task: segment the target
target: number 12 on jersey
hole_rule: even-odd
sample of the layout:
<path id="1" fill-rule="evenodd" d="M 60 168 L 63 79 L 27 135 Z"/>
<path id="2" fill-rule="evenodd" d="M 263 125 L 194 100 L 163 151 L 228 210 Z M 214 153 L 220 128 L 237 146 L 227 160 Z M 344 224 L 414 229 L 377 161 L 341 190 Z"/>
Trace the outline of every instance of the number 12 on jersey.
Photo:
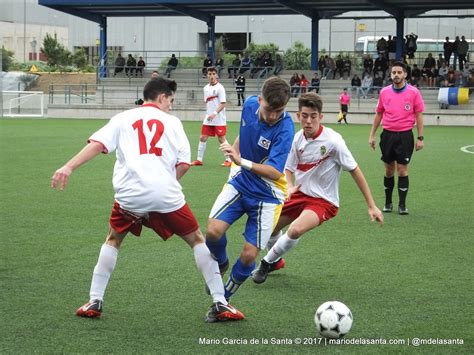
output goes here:
<path id="1" fill-rule="evenodd" d="M 147 125 L 149 131 L 153 133 L 153 128 L 155 125 L 155 131 L 152 139 L 148 147 L 146 140 L 143 125 L 143 119 L 135 121 L 132 127 L 137 131 L 139 143 L 139 150 L 140 154 L 154 154 L 157 156 L 162 156 L 162 148 L 156 147 L 156 145 L 162 136 L 164 131 L 164 126 L 162 122 L 156 119 L 149 120 L 146 125 Z"/>

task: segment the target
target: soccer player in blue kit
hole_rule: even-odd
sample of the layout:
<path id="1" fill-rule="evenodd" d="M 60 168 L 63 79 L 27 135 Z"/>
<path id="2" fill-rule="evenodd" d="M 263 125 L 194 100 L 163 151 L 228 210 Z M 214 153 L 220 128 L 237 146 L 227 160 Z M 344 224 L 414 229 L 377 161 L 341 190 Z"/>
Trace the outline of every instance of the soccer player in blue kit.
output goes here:
<path id="1" fill-rule="evenodd" d="M 229 261 L 226 250 L 227 241 L 226 230 L 245 213 L 248 217 L 243 235 L 245 239 L 243 249 L 233 266 L 225 287 L 225 296 L 228 300 L 252 273 L 256 265 L 255 261 L 259 251 L 265 248 L 281 212 L 283 203 L 287 195 L 284 168 L 291 146 L 294 134 L 294 126 L 291 116 L 284 110 L 290 98 L 290 86 L 283 80 L 277 77 L 272 77 L 264 82 L 260 96 L 249 97 L 244 104 L 241 116 L 240 132 L 233 146 L 227 143 L 220 144 L 220 149 L 241 169 L 227 183 L 217 198 L 211 210 L 207 228 L 206 243 L 218 263 L 222 275 L 229 268 Z M 220 320 L 215 315 L 219 313 L 218 305 L 213 305 L 208 312 L 206 322 L 215 322 Z"/>

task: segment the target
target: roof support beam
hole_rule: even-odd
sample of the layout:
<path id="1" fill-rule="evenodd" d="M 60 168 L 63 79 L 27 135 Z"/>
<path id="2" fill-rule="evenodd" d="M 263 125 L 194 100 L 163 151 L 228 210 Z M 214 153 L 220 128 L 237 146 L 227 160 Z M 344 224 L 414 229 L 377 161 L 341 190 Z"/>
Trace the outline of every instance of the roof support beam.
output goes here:
<path id="1" fill-rule="evenodd" d="M 310 8 L 296 4 L 290 1 L 286 0 L 274 0 L 274 2 L 282 5 L 301 14 L 310 18 L 314 16 L 313 12 Z"/>
<path id="2" fill-rule="evenodd" d="M 400 16 L 403 12 L 400 8 L 389 5 L 382 0 L 368 0 L 368 2 L 376 6 L 382 10 L 396 17 Z"/>
<path id="3" fill-rule="evenodd" d="M 203 21 L 207 23 L 211 20 L 211 16 L 208 14 L 179 5 L 169 4 L 161 4 L 164 6 L 170 9 L 180 13 L 197 19 Z"/>

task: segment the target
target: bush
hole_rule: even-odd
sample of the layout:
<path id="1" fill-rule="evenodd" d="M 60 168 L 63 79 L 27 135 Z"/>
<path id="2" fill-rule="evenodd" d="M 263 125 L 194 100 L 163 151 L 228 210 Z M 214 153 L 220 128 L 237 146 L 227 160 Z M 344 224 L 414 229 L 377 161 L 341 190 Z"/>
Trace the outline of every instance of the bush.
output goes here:
<path id="1" fill-rule="evenodd" d="M 57 41 L 57 35 L 55 32 L 54 37 L 47 33 L 44 39 L 43 43 L 43 47 L 41 48 L 41 52 L 47 56 L 47 63 L 52 66 L 54 65 L 63 66 L 67 66 L 72 64 L 72 58 L 71 54 L 68 49 L 61 44 Z"/>
<path id="2" fill-rule="evenodd" d="M 14 53 L 13 52 L 6 49 L 2 46 L 2 51 L 1 55 L 2 61 L 2 70 L 6 72 L 10 70 L 11 67 L 14 62 L 13 57 Z"/>
<path id="3" fill-rule="evenodd" d="M 84 48 L 78 48 L 72 56 L 72 63 L 79 69 L 83 69 L 86 67 L 87 63 L 87 58 L 86 53 Z"/>
<path id="4" fill-rule="evenodd" d="M 285 52 L 284 59 L 285 69 L 300 70 L 309 70 L 310 66 L 311 50 L 305 47 L 303 43 L 299 41 L 296 41 L 291 48 L 290 48 Z"/>

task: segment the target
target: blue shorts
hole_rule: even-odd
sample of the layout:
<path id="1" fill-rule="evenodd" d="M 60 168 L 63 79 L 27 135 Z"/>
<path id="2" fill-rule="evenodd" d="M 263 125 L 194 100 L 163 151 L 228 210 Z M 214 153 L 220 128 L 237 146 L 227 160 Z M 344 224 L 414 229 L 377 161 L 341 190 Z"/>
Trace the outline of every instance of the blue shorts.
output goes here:
<path id="1" fill-rule="evenodd" d="M 238 191 L 230 184 L 226 184 L 213 205 L 209 218 L 217 219 L 225 222 L 231 225 L 242 216 L 246 213 L 248 217 L 244 233 L 245 240 L 259 249 L 264 249 L 268 241 L 279 218 L 282 208 L 282 204 L 277 204 L 264 202 L 242 194 Z"/>

